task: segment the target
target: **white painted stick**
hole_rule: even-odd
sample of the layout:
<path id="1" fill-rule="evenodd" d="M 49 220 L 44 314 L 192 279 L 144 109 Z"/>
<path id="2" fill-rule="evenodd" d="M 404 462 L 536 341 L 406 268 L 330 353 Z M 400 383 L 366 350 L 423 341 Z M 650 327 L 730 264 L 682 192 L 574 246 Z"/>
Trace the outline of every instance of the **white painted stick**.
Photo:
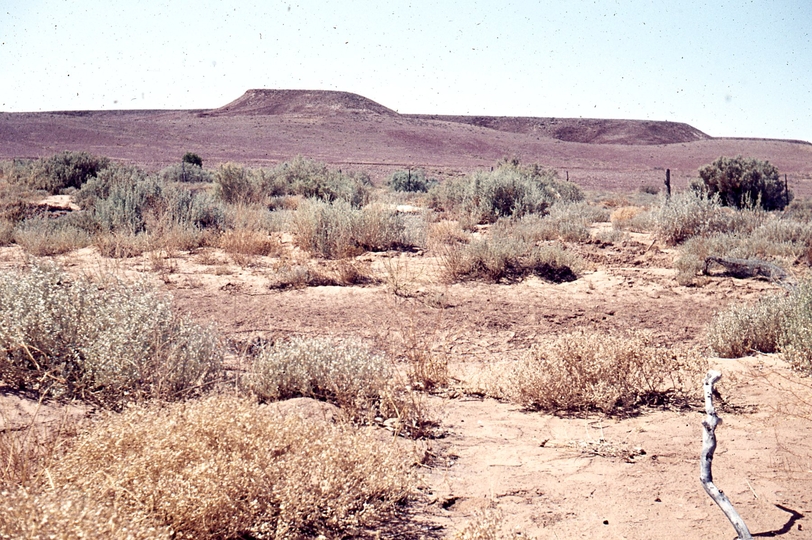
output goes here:
<path id="1" fill-rule="evenodd" d="M 714 485 L 712 475 L 712 462 L 717 443 L 714 429 L 721 423 L 713 405 L 713 386 L 723 375 L 717 371 L 709 371 L 705 378 L 703 386 L 707 417 L 703 421 L 703 445 L 700 463 L 700 479 L 705 490 L 727 517 L 736 531 L 740 540 L 752 540 L 752 536 L 743 520 L 737 512 L 725 494 Z"/>

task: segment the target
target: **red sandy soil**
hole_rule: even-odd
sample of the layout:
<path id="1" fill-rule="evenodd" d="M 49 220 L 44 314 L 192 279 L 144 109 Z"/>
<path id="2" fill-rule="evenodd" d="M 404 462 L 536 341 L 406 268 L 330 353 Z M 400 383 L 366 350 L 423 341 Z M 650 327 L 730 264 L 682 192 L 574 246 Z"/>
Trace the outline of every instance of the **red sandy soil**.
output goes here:
<path id="1" fill-rule="evenodd" d="M 365 286 L 270 290 L 276 259 L 260 256 L 236 266 L 226 253 L 208 248 L 193 254 L 154 254 L 123 260 L 102 259 L 92 247 L 54 259 L 78 272 L 112 272 L 125 276 L 145 274 L 174 296 L 176 306 L 204 324 L 213 322 L 239 350 L 258 337 L 271 340 L 294 336 L 356 336 L 396 355 L 407 344 L 447 357 L 453 379 L 449 392 L 426 398 L 446 437 L 420 442 L 432 457 L 424 469 L 427 497 L 415 508 L 420 520 L 436 527 L 436 537 L 448 537 L 489 508 L 501 512 L 504 529 L 520 538 L 616 538 L 620 539 L 733 538 L 733 530 L 698 482 L 703 413 L 699 401 L 688 410 L 646 409 L 623 417 L 554 415 L 524 410 L 515 404 L 475 396 L 491 374 L 509 366 L 533 344 L 554 334 L 588 327 L 604 331 L 649 330 L 671 345 L 702 344 L 702 332 L 716 311 L 733 302 L 752 300 L 777 287 L 764 281 L 709 277 L 697 287 L 680 287 L 674 279 L 673 250 L 655 244 L 648 235 L 634 234 L 614 245 L 579 245 L 591 265 L 577 281 L 555 285 L 533 278 L 514 284 L 465 283 L 445 286 L 438 278 L 439 261 L 427 254 L 367 254 L 355 260 L 381 281 Z M 812 538 L 812 382 L 796 374 L 776 354 L 741 359 L 710 361 L 725 374 L 720 389 L 724 401 L 714 475 L 755 534 L 788 539 Z M 0 249 L 0 266 L 17 265 L 26 259 L 17 247 Z M 327 271 L 328 261 L 309 261 Z M 402 283 L 400 296 L 394 295 L 394 282 Z"/>
<path id="2" fill-rule="evenodd" d="M 475 168 L 489 167 L 504 156 L 516 156 L 526 163 L 536 162 L 554 168 L 587 189 L 631 190 L 647 184 L 662 185 L 667 167 L 671 169 L 674 187 L 684 186 L 700 167 L 723 155 L 742 155 L 769 160 L 789 176 L 790 185 L 798 195 L 812 195 L 812 145 L 801 141 L 713 138 L 686 124 L 654 121 L 501 117 L 478 117 L 400 114 L 366 98 L 345 92 L 282 90 L 249 90 L 240 98 L 222 108 L 207 110 L 80 111 L 40 113 L 0 113 L 0 158 L 41 157 L 65 150 L 87 151 L 156 169 L 178 161 L 187 150 L 200 154 L 208 167 L 229 161 L 252 165 L 272 165 L 300 154 L 339 167 L 368 170 L 379 181 L 398 168 L 421 167 L 438 176 L 463 174 Z"/>

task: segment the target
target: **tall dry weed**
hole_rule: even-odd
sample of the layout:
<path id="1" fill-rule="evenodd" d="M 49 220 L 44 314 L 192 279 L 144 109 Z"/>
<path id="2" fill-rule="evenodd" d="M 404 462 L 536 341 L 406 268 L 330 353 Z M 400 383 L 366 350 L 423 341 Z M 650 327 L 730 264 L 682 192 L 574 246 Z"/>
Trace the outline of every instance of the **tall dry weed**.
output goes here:
<path id="1" fill-rule="evenodd" d="M 693 349 L 672 349 L 659 344 L 652 334 L 640 332 L 627 335 L 614 335 L 588 331 L 577 331 L 538 345 L 528 352 L 508 377 L 506 387 L 513 398 L 526 407 L 544 410 L 567 410 L 580 411 L 597 410 L 607 413 L 628 410 L 643 404 L 656 404 L 674 398 L 683 399 L 696 389 L 707 364 Z"/>
<path id="2" fill-rule="evenodd" d="M 287 538 L 351 536 L 371 527 L 378 527 L 412 495 L 416 482 L 412 467 L 414 457 L 358 428 L 284 414 L 246 399 L 225 396 L 213 396 L 200 400 L 167 405 L 158 403 L 130 408 L 120 414 L 110 414 L 79 437 L 71 449 L 50 471 L 56 489 L 73 490 L 89 498 L 95 507 L 113 506 L 141 523 L 149 520 L 172 531 L 175 538 Z"/>

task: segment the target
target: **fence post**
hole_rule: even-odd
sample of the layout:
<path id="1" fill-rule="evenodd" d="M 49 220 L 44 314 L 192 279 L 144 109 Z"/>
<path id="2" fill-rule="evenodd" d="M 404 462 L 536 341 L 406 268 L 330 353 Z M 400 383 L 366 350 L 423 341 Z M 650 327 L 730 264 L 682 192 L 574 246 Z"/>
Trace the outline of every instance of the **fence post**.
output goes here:
<path id="1" fill-rule="evenodd" d="M 666 188 L 666 200 L 670 199 L 671 193 L 671 192 L 670 169 L 666 169 L 666 178 L 664 183 Z"/>

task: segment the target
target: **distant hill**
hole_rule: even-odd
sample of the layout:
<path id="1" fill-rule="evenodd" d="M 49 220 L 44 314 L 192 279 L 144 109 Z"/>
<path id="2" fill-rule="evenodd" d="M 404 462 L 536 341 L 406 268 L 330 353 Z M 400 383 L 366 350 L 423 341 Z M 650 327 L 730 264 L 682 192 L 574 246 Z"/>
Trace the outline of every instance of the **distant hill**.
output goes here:
<path id="1" fill-rule="evenodd" d="M 322 116 L 346 113 L 353 114 L 371 114 L 397 116 L 398 113 L 362 96 L 353 93 L 333 91 L 287 90 L 253 89 L 247 91 L 239 98 L 223 107 L 198 113 L 202 116 L 237 116 L 260 115 L 281 115 L 288 114 Z"/>
<path id="2" fill-rule="evenodd" d="M 563 141 L 596 144 L 650 145 L 684 143 L 712 138 L 689 124 L 661 121 L 637 120 L 617 120 L 576 118 L 533 117 L 414 115 L 406 115 L 410 117 L 462 123 L 503 131 L 548 137 Z"/>
<path id="3" fill-rule="evenodd" d="M 801 141 L 721 138 L 712 137 L 684 123 L 641 120 L 401 114 L 363 96 L 338 91 L 253 89 L 225 106 L 204 110 L 136 110 L 0 113 L 0 159 L 48 156 L 65 150 L 85 151 L 156 170 L 179 161 L 186 151 L 201 155 L 208 169 L 230 161 L 252 166 L 271 166 L 300 154 L 340 168 L 362 169 L 381 182 L 397 169 L 418 167 L 439 178 L 459 175 L 478 168 L 490 167 L 506 156 L 551 167 L 587 189 L 625 191 L 662 184 L 666 169 L 670 169 L 673 185 L 678 188 L 696 177 L 698 168 L 721 156 L 742 155 L 771 161 L 785 174 L 797 195 L 812 194 L 812 145 Z"/>

